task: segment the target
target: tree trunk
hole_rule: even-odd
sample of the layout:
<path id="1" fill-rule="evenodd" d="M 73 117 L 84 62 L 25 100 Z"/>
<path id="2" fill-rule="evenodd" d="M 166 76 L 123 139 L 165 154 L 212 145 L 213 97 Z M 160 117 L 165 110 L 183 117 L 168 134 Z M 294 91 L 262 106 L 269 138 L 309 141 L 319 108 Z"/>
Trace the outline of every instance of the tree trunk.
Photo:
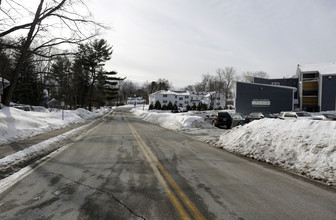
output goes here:
<path id="1" fill-rule="evenodd" d="M 26 39 L 20 51 L 20 56 L 14 70 L 9 87 L 8 86 L 8 91 L 6 95 L 5 103 L 3 103 L 7 106 L 9 106 L 16 86 L 19 74 L 23 66 L 24 61 L 26 58 L 27 53 L 32 41 L 34 32 L 38 23 L 38 20 L 40 16 L 42 9 L 42 7 L 44 0 L 40 0 L 40 3 L 38 7 L 33 21 Z"/>

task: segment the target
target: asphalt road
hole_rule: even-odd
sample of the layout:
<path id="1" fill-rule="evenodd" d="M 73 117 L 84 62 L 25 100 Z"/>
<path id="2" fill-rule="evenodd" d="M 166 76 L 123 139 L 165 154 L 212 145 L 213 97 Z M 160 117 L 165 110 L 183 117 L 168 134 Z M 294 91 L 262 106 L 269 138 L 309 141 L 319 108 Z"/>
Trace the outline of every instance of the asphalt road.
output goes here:
<path id="1" fill-rule="evenodd" d="M 127 112 L 116 112 L 108 117 L 92 131 L 60 153 L 39 166 L 29 175 L 0 195 L 0 219 L 336 219 L 336 190 L 275 169 L 270 166 L 252 161 L 212 147 L 189 136 L 153 125 L 136 118 Z"/>

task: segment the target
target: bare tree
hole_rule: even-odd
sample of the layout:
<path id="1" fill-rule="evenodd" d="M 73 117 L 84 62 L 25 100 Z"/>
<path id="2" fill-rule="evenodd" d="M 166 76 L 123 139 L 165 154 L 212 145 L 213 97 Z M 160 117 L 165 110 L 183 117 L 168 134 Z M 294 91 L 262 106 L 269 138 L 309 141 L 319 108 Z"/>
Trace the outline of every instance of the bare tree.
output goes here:
<path id="1" fill-rule="evenodd" d="M 218 86 L 219 86 L 217 91 L 218 91 L 221 93 L 223 93 L 226 99 L 231 98 L 232 98 L 234 85 L 234 81 L 236 80 L 236 71 L 234 67 L 225 67 L 224 69 L 220 68 L 216 70 L 217 76 Z"/>
<path id="2" fill-rule="evenodd" d="M 201 82 L 196 84 L 195 86 L 195 90 L 199 92 L 204 91 L 216 91 L 216 90 L 218 87 L 216 79 L 216 77 L 208 73 L 202 75 L 202 80 Z"/>
<path id="3" fill-rule="evenodd" d="M 253 72 L 248 71 L 242 74 L 242 81 L 248 82 L 249 81 L 248 78 L 251 77 L 267 78 L 269 78 L 269 76 L 266 72 L 262 71 L 259 71 Z"/>
<path id="4" fill-rule="evenodd" d="M 122 102 L 125 101 L 127 101 L 128 97 L 132 96 L 136 94 L 139 88 L 140 87 L 131 81 L 127 80 L 128 81 L 121 82 L 120 85 L 119 92 L 119 96 Z"/>
<path id="5" fill-rule="evenodd" d="M 90 19 L 90 13 L 85 3 L 85 0 L 40 0 L 36 6 L 35 10 L 30 9 L 35 5 L 29 1 L 21 0 L 3 0 L 1 4 L 0 13 L 0 30 L 5 30 L 0 32 L 0 38 L 9 36 L 26 35 L 22 38 L 12 38 L 15 39 L 21 39 L 21 41 L 13 41 L 7 44 L 1 43 L 3 48 L 18 50 L 20 55 L 11 76 L 9 88 L 5 98 L 5 105 L 9 105 L 14 92 L 20 70 L 24 61 L 29 54 L 33 54 L 44 57 L 51 57 L 66 53 L 55 49 L 50 49 L 65 44 L 78 44 L 97 35 L 102 25 Z"/>

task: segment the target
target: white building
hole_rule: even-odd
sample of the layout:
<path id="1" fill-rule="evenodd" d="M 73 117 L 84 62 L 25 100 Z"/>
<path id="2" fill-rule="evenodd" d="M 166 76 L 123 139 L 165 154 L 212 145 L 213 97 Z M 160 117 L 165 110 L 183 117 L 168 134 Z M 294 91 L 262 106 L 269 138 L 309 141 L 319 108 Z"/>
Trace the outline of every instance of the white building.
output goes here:
<path id="1" fill-rule="evenodd" d="M 225 106 L 225 99 L 223 94 L 220 94 L 216 92 L 200 92 L 178 91 L 165 91 L 161 90 L 156 92 L 149 95 L 149 104 L 155 105 L 156 102 L 159 101 L 161 105 L 161 106 L 165 105 L 167 106 L 170 101 L 173 105 L 175 104 L 179 107 L 181 107 L 186 108 L 188 105 L 192 107 L 193 105 L 198 106 L 199 103 L 205 104 L 209 107 L 211 106 L 214 108 L 220 108 L 218 107 L 224 108 Z"/>
<path id="2" fill-rule="evenodd" d="M 3 91 L 6 87 L 10 85 L 10 82 L 8 80 L 4 79 L 1 77 L 0 78 L 0 103 L 3 103 Z M 4 81 L 4 85 L 3 86 L 2 81 Z"/>

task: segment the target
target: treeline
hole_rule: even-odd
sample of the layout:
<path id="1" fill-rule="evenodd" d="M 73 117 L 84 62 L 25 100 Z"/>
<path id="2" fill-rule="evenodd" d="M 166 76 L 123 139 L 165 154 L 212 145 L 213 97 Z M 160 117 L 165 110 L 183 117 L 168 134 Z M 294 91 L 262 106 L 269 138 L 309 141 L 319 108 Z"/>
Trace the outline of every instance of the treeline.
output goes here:
<path id="1" fill-rule="evenodd" d="M 33 5 L 28 1 L 20 2 L 5 0 L 1 3 L 0 42 L 0 74 L 2 87 L 8 86 L 4 91 L 4 104 L 9 106 L 11 102 L 34 105 L 48 104 L 60 105 L 61 101 L 71 108 L 84 107 L 91 109 L 93 105 L 98 106 L 107 104 L 117 97 L 116 83 L 122 79 L 115 76 L 118 72 L 108 71 L 103 68 L 106 61 L 111 58 L 112 48 L 104 39 L 97 39 L 101 29 L 107 29 L 103 24 L 94 21 L 86 1 L 68 0 L 57 1 L 51 0 L 39 0 Z M 6 79 L 11 83 L 7 86 L 8 82 L 4 80 Z M 81 9 L 79 14 L 77 8 Z"/>
<path id="2" fill-rule="evenodd" d="M 162 110 L 181 111 L 175 103 L 174 105 L 171 101 L 166 105 L 161 105 L 160 101 L 156 101 L 155 104 L 152 104 L 152 102 L 149 106 L 149 110 Z M 192 106 L 188 105 L 187 105 L 185 109 L 182 109 L 182 111 L 189 111 L 193 110 L 202 111 L 213 110 L 215 109 L 211 106 L 208 107 L 208 105 L 203 103 L 199 102 L 197 106 L 194 102 Z M 222 110 L 222 108 L 220 107 L 215 110 Z"/>
<path id="3" fill-rule="evenodd" d="M 113 71 L 106 71 L 103 64 L 111 58 L 112 48 L 104 39 L 94 39 L 93 41 L 79 45 L 73 56 L 60 55 L 49 59 L 44 59 L 31 53 L 26 55 L 18 75 L 16 87 L 12 96 L 12 102 L 33 105 L 40 105 L 56 107 L 60 106 L 62 101 L 70 108 L 76 108 L 81 107 L 91 109 L 93 105 L 97 107 L 111 104 L 117 101 L 118 93 L 116 86 L 122 78 L 116 77 L 117 72 Z M 15 50 L 3 49 L 0 52 L 0 60 L 2 72 L 2 78 L 12 79 L 12 74 L 20 56 L 20 51 Z M 7 89 L 5 89 L 5 97 L 7 94 Z"/>
<path id="4" fill-rule="evenodd" d="M 160 78 L 156 81 L 149 82 L 147 81 L 140 85 L 129 80 L 127 80 L 120 82 L 119 89 L 119 95 L 118 100 L 119 98 L 119 103 L 125 104 L 126 100 L 130 97 L 136 95 L 134 96 L 138 96 L 142 97 L 148 101 L 148 95 L 161 90 L 168 90 L 172 89 L 172 83 L 167 80 L 167 79 Z"/>
<path id="5" fill-rule="evenodd" d="M 214 74 L 207 73 L 202 75 L 202 81 L 193 85 L 189 85 L 185 87 L 186 90 L 200 92 L 210 92 L 215 91 L 219 93 L 224 95 L 226 100 L 235 97 L 235 86 L 234 81 L 247 81 L 247 77 L 250 76 L 268 78 L 268 73 L 261 71 L 252 72 L 248 71 L 243 73 L 239 75 L 234 67 L 226 67 L 224 68 L 218 68 Z"/>

